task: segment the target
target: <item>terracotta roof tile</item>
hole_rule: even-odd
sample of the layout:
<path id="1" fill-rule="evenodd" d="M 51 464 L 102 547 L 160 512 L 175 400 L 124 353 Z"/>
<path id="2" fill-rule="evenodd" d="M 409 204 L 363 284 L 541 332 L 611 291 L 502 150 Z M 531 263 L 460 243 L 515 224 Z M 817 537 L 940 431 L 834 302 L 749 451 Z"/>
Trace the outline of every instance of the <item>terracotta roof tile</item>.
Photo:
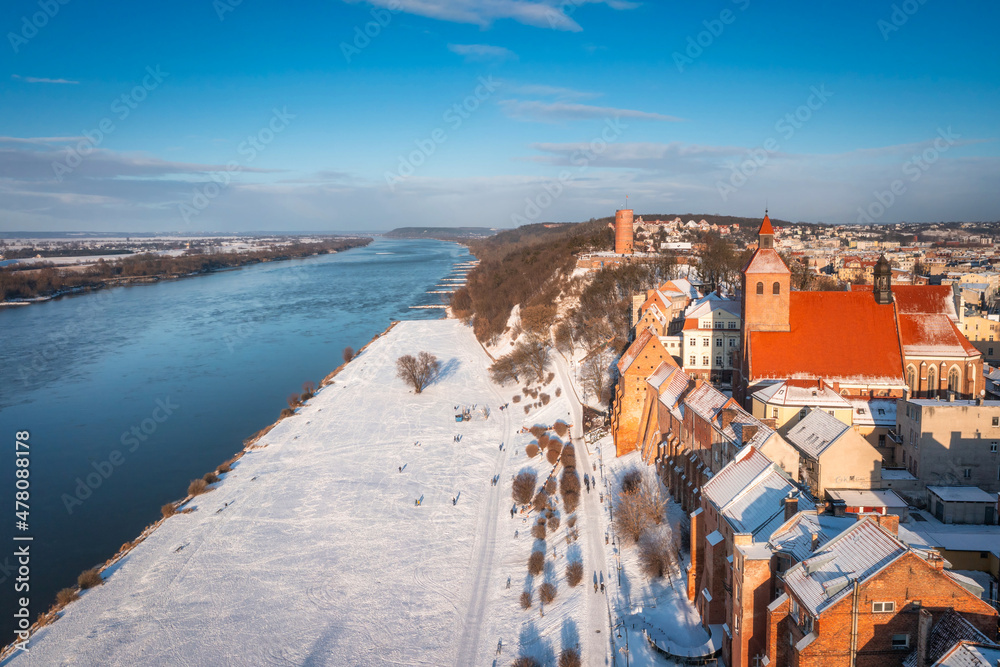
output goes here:
<path id="1" fill-rule="evenodd" d="M 750 337 L 751 364 L 749 380 L 801 378 L 821 378 L 831 381 L 903 385 L 902 362 L 892 305 L 877 305 L 869 292 L 790 292 L 790 332 L 751 332 Z"/>

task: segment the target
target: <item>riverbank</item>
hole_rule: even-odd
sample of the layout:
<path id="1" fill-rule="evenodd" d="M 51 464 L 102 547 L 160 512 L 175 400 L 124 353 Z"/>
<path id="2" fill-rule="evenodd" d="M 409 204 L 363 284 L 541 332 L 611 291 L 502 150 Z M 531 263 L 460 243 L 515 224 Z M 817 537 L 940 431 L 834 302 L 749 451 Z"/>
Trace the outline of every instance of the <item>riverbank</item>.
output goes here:
<path id="1" fill-rule="evenodd" d="M 374 240 L 366 237 L 295 245 L 290 248 L 286 247 L 240 254 L 186 255 L 179 257 L 167 257 L 144 255 L 88 267 L 82 271 L 51 268 L 15 270 L 8 268 L 0 269 L 0 308 L 41 303 L 65 296 L 87 293 L 115 287 L 140 285 L 216 273 L 267 262 L 284 261 L 340 252 L 369 245 Z M 189 270 L 192 265 L 201 263 L 200 268 Z M 116 273 L 131 273 L 136 275 L 113 275 Z M 11 298 L 12 293 L 23 296 Z"/>

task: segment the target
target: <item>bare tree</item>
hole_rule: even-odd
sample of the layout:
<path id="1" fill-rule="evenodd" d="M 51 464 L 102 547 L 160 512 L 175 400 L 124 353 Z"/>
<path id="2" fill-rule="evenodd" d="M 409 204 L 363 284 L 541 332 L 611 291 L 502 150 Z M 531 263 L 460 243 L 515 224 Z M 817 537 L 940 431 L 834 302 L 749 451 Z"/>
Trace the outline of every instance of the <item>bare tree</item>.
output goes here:
<path id="1" fill-rule="evenodd" d="M 510 383 L 517 382 L 519 370 L 512 355 L 506 355 L 499 358 L 490 368 L 490 373 L 492 380 L 498 384 L 503 385 Z"/>
<path id="2" fill-rule="evenodd" d="M 550 347 L 547 340 L 540 337 L 530 337 L 517 345 L 512 355 L 517 366 L 527 372 L 534 372 L 537 382 L 542 383 L 550 361 L 549 356 Z"/>
<path id="3" fill-rule="evenodd" d="M 416 358 L 411 355 L 405 355 L 397 359 L 397 376 L 413 388 L 418 395 L 436 378 L 440 371 L 440 362 L 436 357 L 427 352 L 420 352 Z"/>
<path id="4" fill-rule="evenodd" d="M 649 577 L 661 577 L 669 574 L 675 561 L 676 543 L 673 532 L 669 525 L 665 523 L 646 530 L 638 540 L 640 562 L 643 570 Z"/>
<path id="5" fill-rule="evenodd" d="M 343 359 L 345 363 L 350 361 L 355 357 L 355 352 L 353 348 L 348 346 L 343 349 Z"/>
<path id="6" fill-rule="evenodd" d="M 611 368 L 615 356 L 613 351 L 608 345 L 600 348 L 583 361 L 581 368 L 581 379 L 584 389 L 595 396 L 599 403 L 604 403 L 610 399 L 610 390 L 612 385 Z"/>
<path id="7" fill-rule="evenodd" d="M 554 337 L 556 348 L 563 352 L 572 354 L 574 347 L 574 342 L 572 334 L 572 328 L 570 324 L 566 319 L 559 323 L 554 332 Z"/>
<path id="8" fill-rule="evenodd" d="M 638 542 L 639 538 L 646 530 L 663 522 L 665 511 L 665 502 L 662 497 L 658 483 L 650 474 L 643 474 L 640 485 L 619 491 L 614 510 L 616 520 L 619 526 L 619 530 L 626 539 L 632 542 Z"/>

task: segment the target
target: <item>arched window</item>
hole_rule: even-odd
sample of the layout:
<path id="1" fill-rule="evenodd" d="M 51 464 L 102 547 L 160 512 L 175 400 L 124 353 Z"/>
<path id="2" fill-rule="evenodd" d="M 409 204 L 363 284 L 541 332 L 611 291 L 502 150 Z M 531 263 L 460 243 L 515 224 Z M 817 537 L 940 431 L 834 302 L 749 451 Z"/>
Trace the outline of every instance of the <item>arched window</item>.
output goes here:
<path id="1" fill-rule="evenodd" d="M 936 398 L 938 389 L 936 374 L 936 367 L 930 366 L 927 372 L 927 392 L 929 398 Z"/>
<path id="2" fill-rule="evenodd" d="M 916 374 L 915 370 L 913 366 L 909 366 L 907 370 L 907 384 L 910 390 L 911 397 L 915 396 L 916 388 Z"/>
<path id="3" fill-rule="evenodd" d="M 776 295 L 780 294 L 780 283 L 778 282 L 774 282 L 773 284 L 772 291 L 774 295 Z"/>
<path id="4" fill-rule="evenodd" d="M 949 373 L 948 378 L 948 389 L 953 392 L 960 393 L 960 374 L 958 368 L 953 367 Z"/>
<path id="5" fill-rule="evenodd" d="M 756 288 L 756 294 L 761 295 L 764 293 L 764 286 L 763 282 L 758 282 Z"/>

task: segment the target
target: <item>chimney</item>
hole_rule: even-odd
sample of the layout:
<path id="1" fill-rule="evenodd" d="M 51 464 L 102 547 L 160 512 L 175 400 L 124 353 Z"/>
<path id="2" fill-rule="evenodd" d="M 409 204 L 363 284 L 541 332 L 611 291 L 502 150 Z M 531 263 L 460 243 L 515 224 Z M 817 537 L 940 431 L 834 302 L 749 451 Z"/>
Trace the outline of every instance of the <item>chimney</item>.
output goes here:
<path id="1" fill-rule="evenodd" d="M 798 511 L 798 498 L 793 496 L 791 491 L 788 497 L 784 498 L 783 502 L 784 504 L 784 516 L 786 521 L 792 518 Z"/>
<path id="2" fill-rule="evenodd" d="M 756 424 L 744 424 L 742 428 L 742 432 L 743 444 L 745 444 L 751 440 L 756 434 L 759 428 Z"/>
<path id="3" fill-rule="evenodd" d="M 816 551 L 819 546 L 819 532 L 811 532 L 811 551 Z"/>
<path id="4" fill-rule="evenodd" d="M 894 537 L 898 539 L 899 516 L 891 514 L 880 514 L 874 512 L 870 513 L 857 513 L 857 521 L 862 521 L 869 518 L 883 529 Z"/>
<path id="5" fill-rule="evenodd" d="M 921 608 L 918 613 L 918 628 L 916 652 L 917 652 L 917 667 L 927 667 L 928 649 L 928 642 L 932 627 L 933 619 L 932 614 L 924 608 Z"/>
<path id="6" fill-rule="evenodd" d="M 720 418 L 721 420 L 721 428 L 726 429 L 733 421 L 739 412 L 734 408 L 724 408 L 721 412 Z"/>

